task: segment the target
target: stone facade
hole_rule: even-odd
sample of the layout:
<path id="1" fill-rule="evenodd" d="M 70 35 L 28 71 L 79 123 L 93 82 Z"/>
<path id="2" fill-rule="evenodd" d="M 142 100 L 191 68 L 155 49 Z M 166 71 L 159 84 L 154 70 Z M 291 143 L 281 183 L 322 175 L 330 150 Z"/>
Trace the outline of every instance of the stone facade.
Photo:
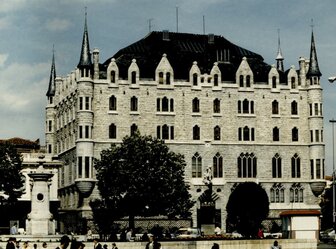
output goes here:
<path id="1" fill-rule="evenodd" d="M 193 210 L 193 223 L 197 225 L 197 211 L 200 207 L 199 197 L 207 187 L 203 183 L 203 175 L 207 167 L 211 167 L 213 174 L 213 189 L 217 196 L 216 209 L 220 210 L 220 218 L 216 220 L 225 231 L 226 217 L 226 204 L 231 192 L 238 183 L 252 181 L 259 183 L 266 191 L 270 199 L 270 218 L 278 218 L 281 211 L 296 209 L 319 209 L 317 201 L 310 188 L 310 182 L 324 178 L 324 144 L 323 140 L 322 89 L 320 82 L 320 73 L 311 72 L 311 60 L 300 58 L 298 71 L 293 66 L 285 72 L 281 72 L 274 66 L 270 66 L 264 81 L 256 81 L 258 76 L 252 66 L 253 61 L 242 56 L 232 80 L 226 80 L 220 68 L 228 62 L 215 61 L 206 73 L 197 62 L 185 66 L 190 68 L 189 77 L 182 79 L 174 78 L 175 69 L 171 66 L 169 53 L 163 55 L 152 74 L 154 78 L 141 78 L 142 72 L 136 59 L 130 60 L 126 75 L 122 77 L 118 61 L 114 57 L 106 62 L 103 71 L 99 59 L 99 52 L 96 48 L 92 53 L 93 62 L 91 64 L 91 54 L 83 57 L 75 70 L 65 77 L 56 77 L 49 82 L 54 91 L 48 92 L 48 103 L 46 109 L 46 145 L 49 153 L 57 155 L 65 163 L 59 174 L 59 194 L 61 202 L 61 213 L 68 218 L 63 219 L 61 229 L 78 229 L 78 222 L 83 218 L 91 218 L 87 203 L 90 199 L 99 197 L 97 189 L 82 198 L 75 186 L 75 181 L 87 179 L 94 181 L 95 175 L 92 158 L 100 158 L 101 150 L 109 147 L 111 143 L 119 144 L 123 137 L 138 129 L 141 133 L 164 139 L 166 144 L 175 152 L 183 154 L 187 163 L 185 180 L 191 185 L 192 196 L 197 202 Z M 83 46 L 88 46 L 87 28 L 85 23 Z M 316 53 L 313 38 L 311 52 Z"/>

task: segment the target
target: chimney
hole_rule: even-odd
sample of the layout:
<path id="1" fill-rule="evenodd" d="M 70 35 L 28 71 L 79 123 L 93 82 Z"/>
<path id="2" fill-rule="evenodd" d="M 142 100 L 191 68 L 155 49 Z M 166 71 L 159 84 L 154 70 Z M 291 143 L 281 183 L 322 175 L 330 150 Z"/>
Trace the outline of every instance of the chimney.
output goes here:
<path id="1" fill-rule="evenodd" d="M 165 41 L 169 41 L 169 30 L 164 30 L 162 31 L 163 35 L 163 40 Z"/>

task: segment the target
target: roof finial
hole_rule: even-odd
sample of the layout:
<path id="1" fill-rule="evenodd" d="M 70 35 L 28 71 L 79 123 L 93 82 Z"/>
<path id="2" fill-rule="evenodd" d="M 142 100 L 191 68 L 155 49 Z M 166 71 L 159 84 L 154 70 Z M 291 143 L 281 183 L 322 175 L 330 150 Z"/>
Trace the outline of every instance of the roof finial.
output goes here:
<path id="1" fill-rule="evenodd" d="M 278 31 L 278 50 L 276 59 L 277 63 L 277 70 L 281 71 L 285 71 L 284 70 L 283 62 L 284 58 L 281 51 L 280 40 L 280 29 L 276 30 Z"/>
<path id="2" fill-rule="evenodd" d="M 313 17 L 311 20 L 311 25 L 310 25 L 312 29 L 312 33 L 313 32 L 314 24 Z"/>

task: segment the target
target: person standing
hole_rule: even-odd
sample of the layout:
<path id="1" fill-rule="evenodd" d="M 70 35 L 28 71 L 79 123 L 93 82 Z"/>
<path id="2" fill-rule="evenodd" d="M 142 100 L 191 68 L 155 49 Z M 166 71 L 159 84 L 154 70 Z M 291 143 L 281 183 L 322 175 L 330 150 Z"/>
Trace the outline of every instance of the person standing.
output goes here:
<path id="1" fill-rule="evenodd" d="M 271 249 L 281 249 L 281 246 L 277 243 L 279 242 L 275 240 L 272 246 L 271 245 Z"/>
<path id="2" fill-rule="evenodd" d="M 132 236 L 133 230 L 131 229 L 130 228 L 126 234 L 126 241 L 130 242 L 132 240 Z"/>
<path id="3" fill-rule="evenodd" d="M 161 249 L 161 245 L 156 239 L 154 236 L 149 236 L 149 241 L 146 245 L 145 249 Z"/>
<path id="4" fill-rule="evenodd" d="M 70 240 L 70 238 L 66 235 L 65 235 L 61 237 L 60 242 L 60 246 L 55 249 L 65 249 L 69 246 Z"/>
<path id="5" fill-rule="evenodd" d="M 94 238 L 93 241 L 94 245 L 94 249 L 102 249 L 102 246 L 99 242 L 97 238 Z"/>
<path id="6" fill-rule="evenodd" d="M 116 243 L 112 243 L 112 249 L 118 249 L 118 246 L 117 248 Z"/>
<path id="7" fill-rule="evenodd" d="M 15 247 L 16 239 L 14 237 L 10 237 L 7 242 L 6 247 L 6 249 L 15 249 Z"/>
<path id="8" fill-rule="evenodd" d="M 44 249 L 48 248 L 47 247 L 47 243 L 45 242 L 43 242 L 42 247 Z"/>

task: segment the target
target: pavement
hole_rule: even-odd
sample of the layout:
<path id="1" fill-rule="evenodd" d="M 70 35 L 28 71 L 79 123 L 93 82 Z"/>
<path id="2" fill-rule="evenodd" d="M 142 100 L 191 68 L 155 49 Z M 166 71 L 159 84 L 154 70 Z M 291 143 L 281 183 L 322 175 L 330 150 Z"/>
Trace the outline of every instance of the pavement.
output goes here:
<path id="1" fill-rule="evenodd" d="M 336 249 L 336 244 L 329 242 L 331 243 L 327 243 L 319 242 L 317 248 L 320 249 Z"/>

